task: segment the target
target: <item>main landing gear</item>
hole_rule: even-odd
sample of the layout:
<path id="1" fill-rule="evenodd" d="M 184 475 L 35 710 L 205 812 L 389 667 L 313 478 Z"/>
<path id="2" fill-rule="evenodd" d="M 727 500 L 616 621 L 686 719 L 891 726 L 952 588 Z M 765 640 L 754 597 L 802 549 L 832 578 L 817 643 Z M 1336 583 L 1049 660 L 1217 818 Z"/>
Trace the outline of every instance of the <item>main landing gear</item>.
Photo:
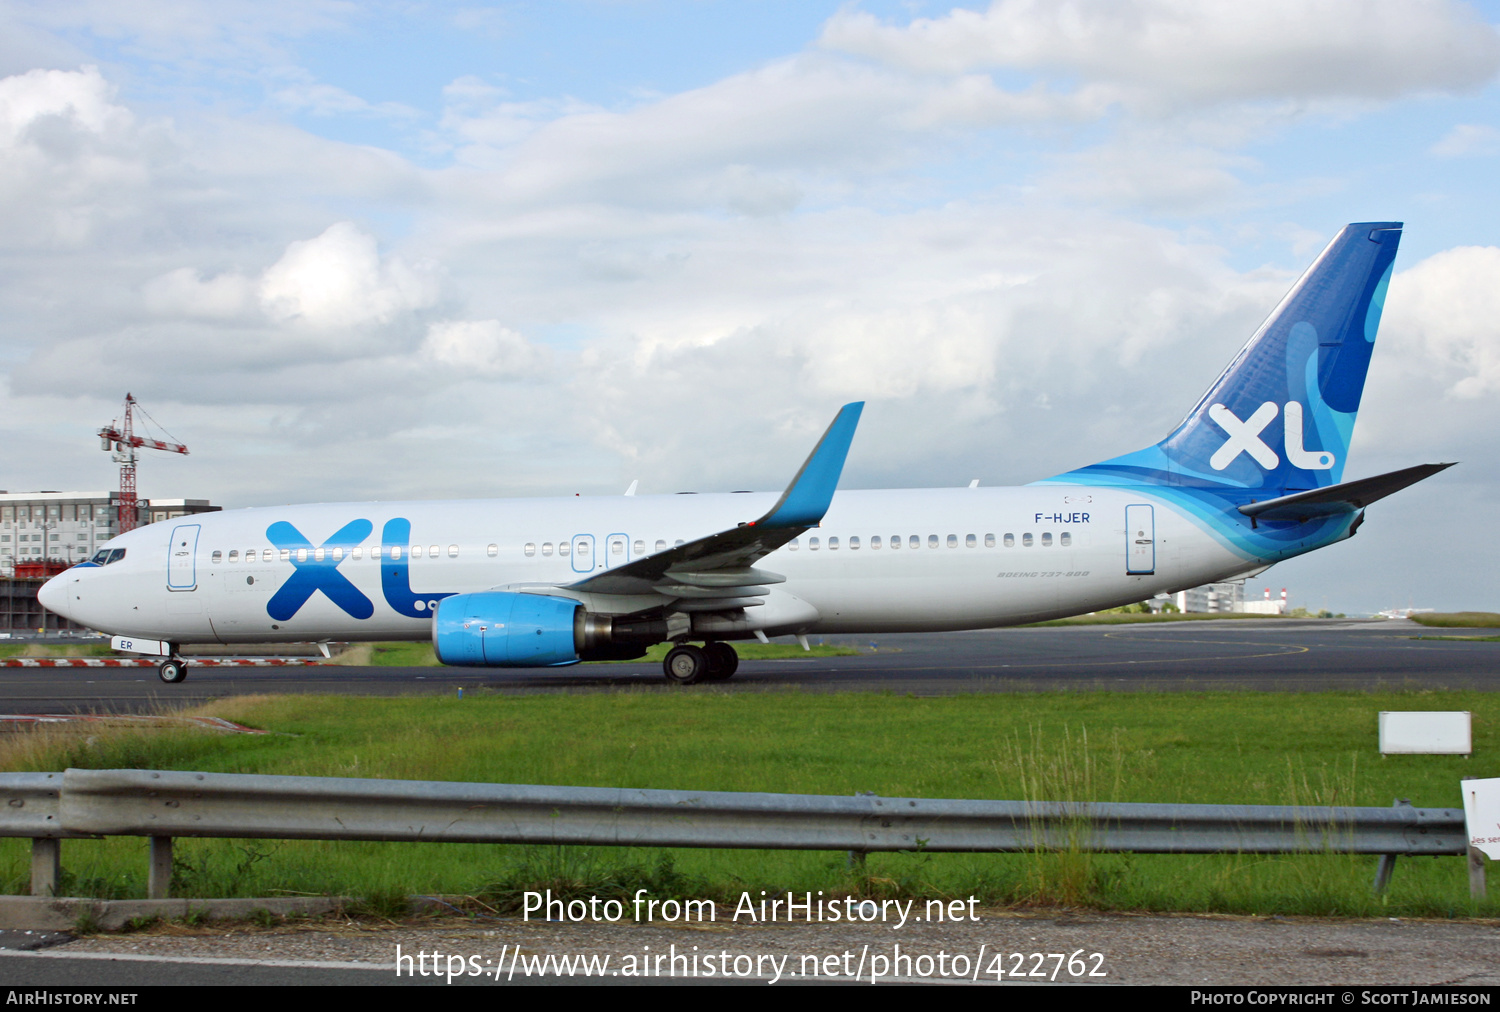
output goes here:
<path id="1" fill-rule="evenodd" d="M 186 678 L 188 671 L 188 665 L 183 659 L 176 657 L 169 657 L 158 666 L 159 676 L 163 682 L 170 684 L 182 683 Z"/>
<path id="2" fill-rule="evenodd" d="M 739 658 L 732 646 L 725 642 L 716 641 L 705 644 L 702 648 L 688 644 L 682 644 L 674 647 L 667 655 L 664 661 L 664 674 L 669 681 L 683 685 L 689 685 L 704 681 L 720 681 L 729 679 L 737 669 Z"/>

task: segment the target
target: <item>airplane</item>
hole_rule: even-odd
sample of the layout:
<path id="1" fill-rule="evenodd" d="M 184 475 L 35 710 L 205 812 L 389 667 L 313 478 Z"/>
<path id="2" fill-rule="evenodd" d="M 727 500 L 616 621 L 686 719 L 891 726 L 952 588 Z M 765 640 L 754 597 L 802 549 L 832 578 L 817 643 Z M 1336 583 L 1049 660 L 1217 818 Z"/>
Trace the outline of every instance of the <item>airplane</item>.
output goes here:
<path id="1" fill-rule="evenodd" d="M 80 624 L 113 634 L 116 649 L 160 657 L 160 679 L 177 684 L 188 675 L 180 644 L 431 640 L 443 665 L 560 668 L 588 660 L 636 658 L 656 643 L 671 643 L 662 666 L 667 680 L 684 685 L 730 678 L 738 665 L 735 641 L 815 634 L 864 634 L 992 628 L 1092 612 L 1203 584 L 1257 575 L 1275 563 L 1354 536 L 1370 504 L 1452 465 L 1438 462 L 1344 483 L 1345 460 L 1403 224 L 1351 223 L 1337 235 L 1174 430 L 1153 446 L 1018 487 L 835 491 L 864 405 L 844 405 L 783 493 L 633 495 L 509 500 L 344 503 L 244 509 L 157 523 L 122 534 L 39 590 L 43 606 Z"/>

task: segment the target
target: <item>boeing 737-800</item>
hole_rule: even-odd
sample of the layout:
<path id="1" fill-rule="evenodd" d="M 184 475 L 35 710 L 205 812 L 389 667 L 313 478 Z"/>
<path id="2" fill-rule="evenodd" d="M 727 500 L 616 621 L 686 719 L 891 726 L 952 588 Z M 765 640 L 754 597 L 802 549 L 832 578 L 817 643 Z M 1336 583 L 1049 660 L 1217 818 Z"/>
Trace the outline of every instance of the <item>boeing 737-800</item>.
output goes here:
<path id="1" fill-rule="evenodd" d="M 1360 223 L 1344 227 L 1174 431 L 1152 447 L 1020 487 L 835 492 L 863 404 L 844 406 L 783 494 L 694 494 L 517 500 L 327 504 L 238 510 L 161 522 L 120 535 L 89 560 L 48 581 L 39 596 L 48 609 L 114 636 L 117 648 L 161 656 L 161 679 L 177 683 L 187 675 L 180 644 L 431 639 L 444 664 L 507 667 L 563 666 L 584 660 L 638 658 L 652 643 L 671 642 L 664 673 L 679 684 L 730 677 L 738 662 L 731 641 L 787 635 L 962 630 L 1031 622 L 1141 601 L 1156 594 L 1243 576 L 1354 535 L 1370 503 L 1449 466 L 1432 464 L 1344 483 L 1343 468 L 1402 228 L 1401 223 Z"/>

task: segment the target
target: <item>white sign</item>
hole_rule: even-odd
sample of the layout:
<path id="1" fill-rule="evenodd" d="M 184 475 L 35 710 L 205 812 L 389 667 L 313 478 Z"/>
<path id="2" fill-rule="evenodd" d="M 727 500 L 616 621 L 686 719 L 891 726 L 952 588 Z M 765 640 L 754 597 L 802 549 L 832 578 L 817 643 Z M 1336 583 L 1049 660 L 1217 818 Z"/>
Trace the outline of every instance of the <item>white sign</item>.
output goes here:
<path id="1" fill-rule="evenodd" d="M 1481 850 L 1490 860 L 1500 860 L 1500 778 L 1466 780 L 1461 782 L 1469 846 Z"/>
<path id="2" fill-rule="evenodd" d="M 111 647 L 114 651 L 164 656 L 170 654 L 170 645 L 163 641 L 152 640 L 121 636 L 113 636 L 111 640 Z"/>
<path id="3" fill-rule="evenodd" d="M 1379 715 L 1379 749 L 1382 754 L 1458 754 L 1467 755 L 1471 753 L 1471 714 L 1467 711 L 1438 711 L 1424 712 L 1382 711 Z"/>

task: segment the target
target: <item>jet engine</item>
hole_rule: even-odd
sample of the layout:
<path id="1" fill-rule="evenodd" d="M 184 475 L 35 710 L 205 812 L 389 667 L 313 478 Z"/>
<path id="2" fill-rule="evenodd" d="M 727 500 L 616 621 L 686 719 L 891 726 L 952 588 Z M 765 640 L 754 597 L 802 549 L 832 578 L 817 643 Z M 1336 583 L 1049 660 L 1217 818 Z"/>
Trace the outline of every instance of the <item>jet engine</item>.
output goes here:
<path id="1" fill-rule="evenodd" d="M 433 641 L 438 661 L 449 666 L 517 667 L 566 666 L 584 660 L 622 660 L 642 656 L 648 646 L 668 638 L 666 619 L 655 616 L 610 617 L 589 613 L 578 601 L 554 596 L 503 591 L 492 591 L 454 595 L 441 599 L 433 613 Z"/>

